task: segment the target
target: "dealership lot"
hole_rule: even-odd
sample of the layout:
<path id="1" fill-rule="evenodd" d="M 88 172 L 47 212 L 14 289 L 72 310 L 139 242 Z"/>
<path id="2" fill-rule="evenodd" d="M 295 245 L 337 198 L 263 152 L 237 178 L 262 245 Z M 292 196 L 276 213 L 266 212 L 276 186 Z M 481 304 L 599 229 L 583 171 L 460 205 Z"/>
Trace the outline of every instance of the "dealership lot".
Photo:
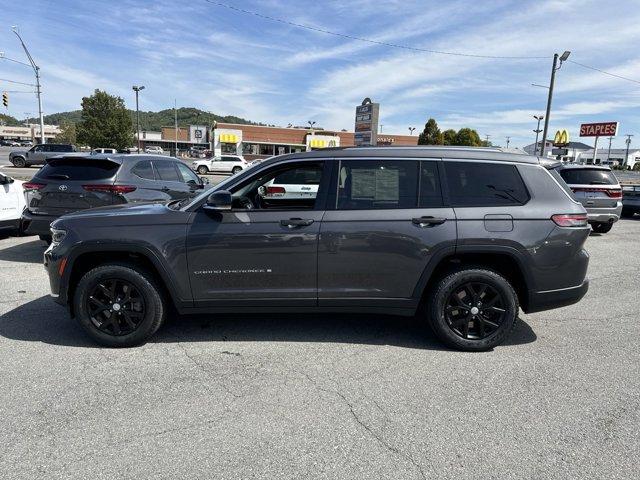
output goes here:
<path id="1" fill-rule="evenodd" d="M 620 221 L 609 234 L 589 237 L 591 288 L 583 301 L 568 308 L 523 316 L 507 344 L 487 353 L 471 354 L 445 350 L 413 319 L 364 315 L 231 315 L 174 319 L 147 346 L 119 351 L 95 347 L 61 307 L 48 298 L 48 283 L 41 261 L 44 245 L 32 237 L 0 239 L 0 390 L 3 394 L 0 404 L 0 470 L 3 478 L 82 478 L 103 476 L 132 478 L 213 476 L 221 478 L 631 478 L 640 468 L 640 349 L 637 296 L 640 289 L 640 218 Z"/>

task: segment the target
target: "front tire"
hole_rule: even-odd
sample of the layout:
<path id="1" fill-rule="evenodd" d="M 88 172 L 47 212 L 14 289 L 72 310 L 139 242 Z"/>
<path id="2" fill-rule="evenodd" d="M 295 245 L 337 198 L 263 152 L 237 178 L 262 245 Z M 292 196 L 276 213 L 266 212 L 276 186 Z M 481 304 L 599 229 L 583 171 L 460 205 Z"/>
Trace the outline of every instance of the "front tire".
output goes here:
<path id="1" fill-rule="evenodd" d="M 611 223 L 594 223 L 596 224 L 592 224 L 592 230 L 596 233 L 605 234 L 603 233 L 608 233 L 612 228 L 613 224 Z"/>
<path id="2" fill-rule="evenodd" d="M 238 166 L 237 166 L 232 169 L 232 174 L 234 175 L 240 172 L 241 170 L 242 172 L 242 168 Z"/>
<path id="3" fill-rule="evenodd" d="M 164 321 L 166 308 L 162 293 L 156 282 L 150 274 L 133 266 L 117 264 L 98 266 L 86 273 L 79 282 L 74 297 L 74 309 L 77 319 L 86 332 L 99 344 L 109 347 L 130 347 L 142 344 L 155 334 Z"/>
<path id="4" fill-rule="evenodd" d="M 511 332 L 515 324 L 519 309 L 517 294 L 510 283 L 496 272 L 482 269 L 467 269 L 454 272 L 442 278 L 436 285 L 429 301 L 428 316 L 429 324 L 436 335 L 446 346 L 465 351 L 486 351 L 502 343 Z"/>
<path id="5" fill-rule="evenodd" d="M 208 173 L 209 171 L 209 169 L 204 165 L 200 165 L 202 166 L 198 166 L 197 171 L 199 174 L 204 175 Z"/>
<path id="6" fill-rule="evenodd" d="M 22 168 L 26 167 L 26 162 L 24 158 L 20 157 L 16 157 L 11 160 L 11 162 L 14 166 L 18 168 Z"/>

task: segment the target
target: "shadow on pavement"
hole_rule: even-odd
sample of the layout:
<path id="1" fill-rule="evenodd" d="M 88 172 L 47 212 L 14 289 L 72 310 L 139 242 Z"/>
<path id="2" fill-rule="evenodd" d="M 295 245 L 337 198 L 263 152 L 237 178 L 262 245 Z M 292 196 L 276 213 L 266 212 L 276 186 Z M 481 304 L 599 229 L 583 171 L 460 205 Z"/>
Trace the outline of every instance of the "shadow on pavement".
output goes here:
<path id="1" fill-rule="evenodd" d="M 36 239 L 27 243 L 22 243 L 4 248 L 0 247 L 0 260 L 5 261 L 28 263 L 43 263 L 43 254 L 47 247 L 45 243 L 36 238 Z"/>
<path id="2" fill-rule="evenodd" d="M 381 315 L 349 314 L 256 314 L 193 316 L 186 316 L 170 319 L 151 341 L 159 343 L 188 342 L 212 342 L 243 341 L 335 343 L 345 343 L 375 345 L 389 345 L 408 348 L 438 350 L 445 349 L 419 318 L 412 318 Z M 92 340 L 86 336 L 77 322 L 70 317 L 66 309 L 56 304 L 48 297 L 44 296 L 16 308 L 0 316 L 0 336 L 21 341 L 32 341 L 74 347 L 96 347 Z M 511 335 L 504 345 L 516 345 L 534 342 L 538 337 L 527 323 L 519 319 Z"/>

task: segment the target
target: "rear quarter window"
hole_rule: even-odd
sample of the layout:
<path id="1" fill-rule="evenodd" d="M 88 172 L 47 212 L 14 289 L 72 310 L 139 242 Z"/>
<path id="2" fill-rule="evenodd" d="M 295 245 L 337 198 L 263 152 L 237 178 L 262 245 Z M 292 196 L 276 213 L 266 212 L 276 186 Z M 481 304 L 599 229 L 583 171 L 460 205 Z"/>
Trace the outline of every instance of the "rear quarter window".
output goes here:
<path id="1" fill-rule="evenodd" d="M 73 180 L 97 180 L 110 178 L 114 176 L 118 170 L 120 165 L 114 162 L 106 160 L 74 158 L 64 159 L 51 160 L 37 172 L 36 177 L 43 179 L 54 179 Z"/>
<path id="2" fill-rule="evenodd" d="M 452 205 L 461 207 L 522 205 L 528 202 L 530 196 L 515 165 L 472 161 L 468 162 L 445 162 L 445 171 Z"/>
<path id="3" fill-rule="evenodd" d="M 612 172 L 608 170 L 592 169 L 586 169 L 579 168 L 575 169 L 562 169 L 558 171 L 566 183 L 570 185 L 615 185 L 619 183 Z"/>

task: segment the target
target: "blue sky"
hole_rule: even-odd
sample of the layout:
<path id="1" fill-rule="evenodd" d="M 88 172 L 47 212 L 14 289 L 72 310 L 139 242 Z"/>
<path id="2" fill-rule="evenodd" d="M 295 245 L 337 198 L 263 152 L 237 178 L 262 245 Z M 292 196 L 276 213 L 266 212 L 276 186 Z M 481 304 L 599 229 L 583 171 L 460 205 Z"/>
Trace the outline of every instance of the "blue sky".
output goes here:
<path id="1" fill-rule="evenodd" d="M 171 108 L 176 98 L 178 106 L 193 106 L 221 114 L 232 114 L 267 123 L 301 125 L 312 119 L 325 129 L 353 129 L 354 108 L 366 96 L 380 103 L 383 133 L 408 133 L 409 125 L 421 130 L 428 116 L 436 118 L 442 128 L 473 127 L 496 144 L 504 144 L 508 134 L 514 147 L 533 142 L 534 114 L 544 113 L 547 91 L 530 83 L 548 84 L 552 53 L 572 50 L 571 59 L 640 81 L 640 0 L 610 2 L 573 0 L 497 1 L 332 0 L 312 2 L 264 0 L 227 1 L 235 6 L 335 32 L 415 47 L 466 53 L 508 56 L 543 56 L 548 58 L 527 60 L 486 59 L 407 51 L 323 34 L 240 13 L 200 0 L 180 1 L 76 1 L 0 0 L 0 49 L 8 57 L 26 59 L 10 27 L 16 23 L 42 71 L 45 114 L 79 108 L 81 99 L 97 88 L 122 96 L 129 107 L 135 107 L 131 84 L 145 84 L 140 103 L 143 110 Z M 558 73 L 550 130 L 567 128 L 575 141 L 580 122 L 618 120 L 621 127 L 613 146 L 623 146 L 622 134 L 635 133 L 634 143 L 640 144 L 640 84 L 618 80 L 567 62 Z M 38 112 L 35 98 L 29 94 L 12 94 L 9 113 L 19 118 Z M 34 81 L 30 69 L 0 59 L 0 77 L 30 83 Z M 2 91 L 29 88 L 0 82 Z"/>

